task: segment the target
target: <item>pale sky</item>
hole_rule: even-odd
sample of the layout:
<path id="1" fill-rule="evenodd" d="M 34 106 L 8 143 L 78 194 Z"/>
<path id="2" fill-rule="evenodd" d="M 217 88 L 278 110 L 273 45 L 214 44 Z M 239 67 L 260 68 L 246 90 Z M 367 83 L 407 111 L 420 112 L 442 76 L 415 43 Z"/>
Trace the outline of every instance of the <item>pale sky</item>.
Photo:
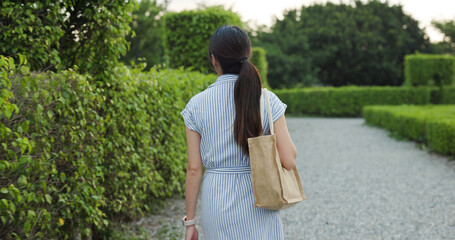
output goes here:
<path id="1" fill-rule="evenodd" d="M 283 10 L 299 8 L 303 5 L 307 6 L 316 3 L 332 2 L 337 3 L 341 2 L 348 3 L 352 1 L 348 0 L 197 0 L 193 1 L 189 0 L 170 0 L 168 11 L 178 11 L 194 9 L 201 3 L 207 5 L 222 5 L 231 8 L 241 16 L 242 20 L 254 24 L 264 24 L 269 26 L 272 24 L 275 17 L 282 19 Z M 455 18 L 455 0 L 387 0 L 393 5 L 401 3 L 406 14 L 410 15 L 420 23 L 420 27 L 424 27 L 432 42 L 442 41 L 443 35 L 431 26 L 431 20 L 443 20 Z M 158 0 L 158 3 L 163 3 L 165 0 Z M 385 0 L 380 1 L 385 3 Z"/>

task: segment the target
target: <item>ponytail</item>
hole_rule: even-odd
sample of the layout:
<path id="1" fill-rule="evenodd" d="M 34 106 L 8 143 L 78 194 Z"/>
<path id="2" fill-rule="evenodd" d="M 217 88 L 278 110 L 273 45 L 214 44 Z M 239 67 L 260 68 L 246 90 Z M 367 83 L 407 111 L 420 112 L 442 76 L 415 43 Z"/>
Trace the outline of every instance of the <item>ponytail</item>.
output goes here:
<path id="1" fill-rule="evenodd" d="M 248 138 L 252 137 L 256 137 L 262 134 L 262 124 L 260 116 L 260 98 L 262 90 L 262 82 L 259 74 L 255 66 L 244 56 L 241 60 L 241 66 L 238 78 L 235 84 L 234 91 L 235 112 L 236 112 L 234 123 L 234 137 L 236 142 L 242 149 L 245 154 L 249 155 L 248 142 Z"/>
<path id="2" fill-rule="evenodd" d="M 234 123 L 234 137 L 236 142 L 242 149 L 245 154 L 249 155 L 248 144 L 248 138 L 252 137 L 256 137 L 262 134 L 262 124 L 260 118 L 260 99 L 262 84 L 260 76 L 256 68 L 248 59 L 251 55 L 251 42 L 246 32 L 237 26 L 225 25 L 217 29 L 212 36 L 210 42 L 208 52 L 209 62 L 213 65 L 211 61 L 212 56 L 217 59 L 221 67 L 223 74 L 238 74 L 238 78 L 234 87 L 235 118 Z"/>

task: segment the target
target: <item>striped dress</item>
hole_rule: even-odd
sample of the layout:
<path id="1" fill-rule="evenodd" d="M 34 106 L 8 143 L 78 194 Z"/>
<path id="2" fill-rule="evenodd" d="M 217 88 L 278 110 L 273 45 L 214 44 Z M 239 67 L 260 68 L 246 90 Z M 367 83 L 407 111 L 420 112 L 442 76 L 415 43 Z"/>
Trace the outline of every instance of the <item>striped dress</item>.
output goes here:
<path id="1" fill-rule="evenodd" d="M 234 93 L 234 86 L 238 76 L 233 74 L 226 74 L 218 77 L 216 81 L 204 91 L 194 96 L 188 103 L 182 113 L 185 124 L 188 128 L 199 133 L 201 137 L 200 151 L 203 165 L 206 169 L 201 188 L 201 218 L 204 235 L 207 240 L 223 240 L 240 239 L 250 240 L 283 239 L 282 223 L 278 211 L 259 208 L 253 206 L 254 200 L 252 185 L 250 163 L 249 157 L 245 155 L 235 141 L 233 133 L 233 125 L 235 116 Z M 286 105 L 281 102 L 276 95 L 270 92 L 270 100 L 274 122 L 284 114 Z M 267 112 L 265 107 L 264 114 L 264 133 L 268 132 L 269 126 Z"/>

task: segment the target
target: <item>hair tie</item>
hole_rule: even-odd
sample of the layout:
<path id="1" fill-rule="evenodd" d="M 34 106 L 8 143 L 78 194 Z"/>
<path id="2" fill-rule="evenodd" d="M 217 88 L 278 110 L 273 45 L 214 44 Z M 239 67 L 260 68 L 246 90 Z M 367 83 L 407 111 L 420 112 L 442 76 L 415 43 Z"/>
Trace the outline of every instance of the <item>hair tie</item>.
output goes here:
<path id="1" fill-rule="evenodd" d="M 240 62 L 241 64 L 246 60 L 248 60 L 248 57 L 245 56 L 241 58 Z"/>

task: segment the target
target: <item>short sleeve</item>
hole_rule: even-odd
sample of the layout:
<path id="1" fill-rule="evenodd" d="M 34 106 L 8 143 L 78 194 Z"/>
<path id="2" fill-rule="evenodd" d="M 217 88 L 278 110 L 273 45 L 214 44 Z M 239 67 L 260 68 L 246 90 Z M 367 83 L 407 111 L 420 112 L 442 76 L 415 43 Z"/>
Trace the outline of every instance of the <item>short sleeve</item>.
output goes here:
<path id="1" fill-rule="evenodd" d="M 185 125 L 191 130 L 195 131 L 199 133 L 200 133 L 199 129 L 197 128 L 195 111 L 194 106 L 194 102 L 192 98 L 187 104 L 185 108 L 181 113 L 182 117 L 183 115 Z"/>
<path id="2" fill-rule="evenodd" d="M 287 107 L 287 105 L 282 102 L 273 92 L 269 91 L 270 105 L 271 103 L 272 112 L 272 116 L 273 122 L 275 122 L 284 114 Z"/>

